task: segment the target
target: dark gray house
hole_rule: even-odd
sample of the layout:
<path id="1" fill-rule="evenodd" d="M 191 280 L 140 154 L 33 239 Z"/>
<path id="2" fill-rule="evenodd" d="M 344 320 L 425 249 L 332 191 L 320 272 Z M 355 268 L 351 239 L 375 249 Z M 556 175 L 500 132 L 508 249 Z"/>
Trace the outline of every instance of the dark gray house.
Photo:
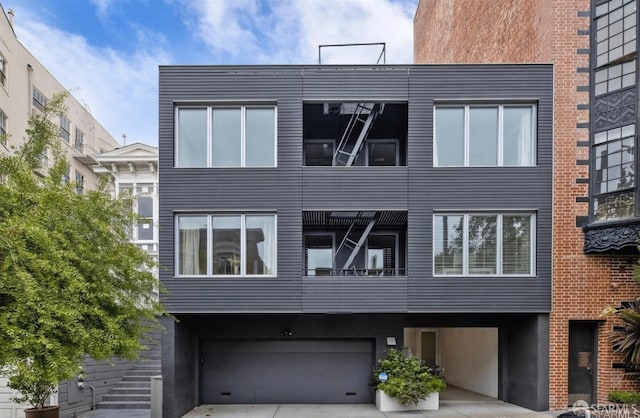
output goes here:
<path id="1" fill-rule="evenodd" d="M 449 384 L 538 410 L 548 407 L 548 328 L 551 303 L 552 93 L 553 70 L 551 65 L 388 65 L 380 66 L 161 66 L 159 94 L 160 251 L 161 279 L 167 289 L 163 302 L 178 321 L 166 321 L 167 332 L 162 341 L 165 417 L 176 417 L 202 403 L 373 403 L 369 382 L 372 366 L 389 346 L 401 347 L 429 363 L 443 367 Z"/>

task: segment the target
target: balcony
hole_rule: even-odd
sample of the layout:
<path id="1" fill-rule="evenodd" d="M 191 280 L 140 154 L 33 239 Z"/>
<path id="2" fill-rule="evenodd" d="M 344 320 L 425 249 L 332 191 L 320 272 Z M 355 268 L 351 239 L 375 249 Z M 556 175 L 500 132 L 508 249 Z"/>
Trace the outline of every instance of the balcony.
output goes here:
<path id="1" fill-rule="evenodd" d="M 330 276 L 373 277 L 386 276 L 384 277 L 406 276 L 406 251 L 407 211 L 304 211 L 303 216 L 304 250 L 304 267 L 303 276 L 309 277 Z"/>

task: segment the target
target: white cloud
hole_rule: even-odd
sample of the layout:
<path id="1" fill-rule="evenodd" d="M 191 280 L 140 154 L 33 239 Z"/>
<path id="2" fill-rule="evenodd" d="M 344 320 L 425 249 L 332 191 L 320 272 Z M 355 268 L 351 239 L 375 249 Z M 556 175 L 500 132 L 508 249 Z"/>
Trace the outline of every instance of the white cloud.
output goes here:
<path id="1" fill-rule="evenodd" d="M 193 9 L 199 16 L 198 36 L 207 44 L 215 58 L 238 63 L 263 63 L 272 64 L 295 63 L 318 63 L 318 45 L 335 44 L 386 42 L 386 63 L 412 63 L 413 48 L 413 18 L 418 0 L 393 1 L 389 0 L 326 0 L 320 1 L 298 0 L 283 0 L 276 2 L 244 0 L 200 0 L 192 5 Z M 379 48 L 352 47 L 348 48 L 323 48 L 323 63 L 374 63 L 380 52 Z"/>
<path id="2" fill-rule="evenodd" d="M 85 38 L 50 27 L 34 19 L 26 12 L 21 12 L 19 24 L 15 24 L 18 38 L 78 101 L 84 104 L 113 137 L 119 141 L 123 132 L 127 134 L 128 142 L 142 142 L 157 146 L 157 92 L 158 64 L 171 62 L 169 54 L 162 49 L 148 50 L 140 49 L 130 54 L 108 48 L 97 48 L 88 44 Z M 145 38 L 145 34 L 139 34 L 139 38 Z"/>

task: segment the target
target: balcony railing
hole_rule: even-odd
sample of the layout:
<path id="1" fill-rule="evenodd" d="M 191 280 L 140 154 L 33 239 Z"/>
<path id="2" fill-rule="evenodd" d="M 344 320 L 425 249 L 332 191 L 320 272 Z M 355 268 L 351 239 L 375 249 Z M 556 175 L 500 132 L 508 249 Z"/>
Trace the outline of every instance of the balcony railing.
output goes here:
<path id="1" fill-rule="evenodd" d="M 304 276 L 310 277 L 319 276 L 366 276 L 370 277 L 379 276 L 406 276 L 406 268 L 393 268 L 371 269 L 354 268 L 345 269 L 323 268 L 307 269 L 303 272 Z"/>

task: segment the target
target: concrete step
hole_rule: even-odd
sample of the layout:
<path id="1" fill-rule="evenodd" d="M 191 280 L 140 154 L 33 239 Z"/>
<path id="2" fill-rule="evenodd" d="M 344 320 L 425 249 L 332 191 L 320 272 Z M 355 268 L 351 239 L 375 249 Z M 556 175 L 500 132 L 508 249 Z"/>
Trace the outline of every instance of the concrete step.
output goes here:
<path id="1" fill-rule="evenodd" d="M 121 382 L 150 382 L 150 377 L 148 376 L 128 375 L 127 375 L 123 377 Z"/>
<path id="2" fill-rule="evenodd" d="M 136 402 L 141 401 L 146 402 L 150 402 L 150 394 L 107 394 L 103 396 L 103 401 L 111 402 L 131 402 L 135 401 Z"/>
<path id="3" fill-rule="evenodd" d="M 126 376 L 144 376 L 149 377 L 160 374 L 162 372 L 158 369 L 156 368 L 140 369 L 136 369 L 138 368 L 128 371 Z"/>
<path id="4" fill-rule="evenodd" d="M 109 394 L 150 394 L 150 387 L 115 387 L 110 390 Z"/>
<path id="5" fill-rule="evenodd" d="M 150 379 L 143 381 L 137 380 L 139 381 L 121 381 L 117 383 L 116 387 L 124 388 L 131 387 L 149 387 L 150 389 L 151 384 Z"/>
<path id="6" fill-rule="evenodd" d="M 105 401 L 97 403 L 97 409 L 150 409 L 150 402 L 134 401 Z"/>
<path id="7" fill-rule="evenodd" d="M 143 360 L 135 365 L 134 369 L 139 369 L 156 368 L 160 369 L 161 367 L 161 362 L 157 360 L 151 360 L 141 359 Z"/>

